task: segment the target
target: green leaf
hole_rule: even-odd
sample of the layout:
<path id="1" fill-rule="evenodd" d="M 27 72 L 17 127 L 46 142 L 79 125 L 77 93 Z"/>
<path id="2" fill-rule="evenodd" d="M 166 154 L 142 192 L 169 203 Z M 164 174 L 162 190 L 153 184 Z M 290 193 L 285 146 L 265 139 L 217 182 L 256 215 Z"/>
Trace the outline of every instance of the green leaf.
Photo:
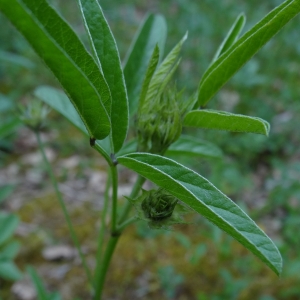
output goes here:
<path id="1" fill-rule="evenodd" d="M 16 186 L 11 184 L 9 185 L 1 186 L 0 189 L 0 204 L 14 191 L 15 187 Z"/>
<path id="2" fill-rule="evenodd" d="M 1 126 L 0 127 L 0 138 L 4 138 L 15 131 L 21 124 L 20 120 L 17 118 L 13 118 L 5 122 L 2 122 Z"/>
<path id="3" fill-rule="evenodd" d="M 41 100 L 47 104 L 53 109 L 60 113 L 74 125 L 82 132 L 86 135 L 89 136 L 88 132 L 78 113 L 70 101 L 66 94 L 59 90 L 48 86 L 41 86 L 34 90 L 34 95 Z M 108 137 L 102 140 L 99 140 L 96 142 L 103 151 L 109 156 L 110 152 L 110 144 Z"/>
<path id="4" fill-rule="evenodd" d="M 38 296 L 38 300 L 49 300 L 48 293 L 41 279 L 33 267 L 28 266 L 26 269 L 28 274 L 30 275 L 31 279 L 34 284 Z"/>
<path id="5" fill-rule="evenodd" d="M 157 44 L 160 50 L 160 54 L 162 55 L 165 43 L 167 30 L 166 23 L 164 17 L 159 15 L 150 14 L 148 15 L 138 31 L 130 48 L 128 53 L 125 58 L 124 71 L 125 80 L 127 88 L 129 104 L 130 117 L 136 112 L 139 97 L 143 81 L 151 55 L 156 44 Z"/>
<path id="6" fill-rule="evenodd" d="M 10 63 L 29 69 L 33 69 L 35 66 L 35 64 L 30 60 L 20 55 L 18 55 L 8 52 L 4 51 L 0 51 L 0 61 L 2 61 Z"/>
<path id="7" fill-rule="evenodd" d="M 222 111 L 210 110 L 195 110 L 188 113 L 184 118 L 183 125 L 189 127 L 194 127 L 210 129 L 224 130 L 236 132 L 246 132 L 251 133 L 262 134 L 267 136 L 269 134 L 270 126 L 268 122 L 260 118 L 256 117 L 245 116 L 245 115 L 234 114 Z"/>
<path id="8" fill-rule="evenodd" d="M 0 261 L 0 277 L 4 279 L 9 280 L 16 281 L 22 278 L 22 274 L 20 271 L 12 261 Z"/>
<path id="9" fill-rule="evenodd" d="M 300 0 L 287 0 L 272 11 L 266 16 L 249 31 L 245 34 L 227 51 L 222 55 L 207 69 L 200 82 L 198 90 L 198 106 L 205 106 L 207 103 L 222 86 L 265 44 L 287 23 L 300 12 Z"/>
<path id="10" fill-rule="evenodd" d="M 156 98 L 160 97 L 169 81 L 176 70 L 179 64 L 180 60 L 178 60 L 179 54 L 183 44 L 187 38 L 187 34 L 186 33 L 179 43 L 174 47 L 161 64 L 156 71 L 153 76 L 150 82 L 145 101 L 145 103 L 150 103 Z"/>
<path id="11" fill-rule="evenodd" d="M 88 131 L 90 136 L 96 139 L 102 139 L 109 135 L 110 129 L 110 119 L 109 117 L 111 105 L 110 93 L 106 82 L 99 68 L 93 59 L 88 53 L 76 35 L 65 21 L 49 6 L 45 0 L 0 0 L 0 9 L 6 16 L 26 38 L 31 45 L 52 71 L 59 81 L 67 93 L 85 125 Z"/>
<path id="12" fill-rule="evenodd" d="M 181 135 L 179 139 L 169 147 L 166 153 L 167 156 L 172 155 L 189 155 L 187 156 L 193 155 L 206 157 L 211 158 L 218 158 L 222 157 L 222 152 L 218 147 L 213 144 L 209 142 L 204 140 L 198 139 L 194 137 L 183 135 Z"/>
<path id="13" fill-rule="evenodd" d="M 1 247 L 0 254 L 0 261 L 9 260 L 10 260 L 14 259 L 18 252 L 21 246 L 21 245 L 19 242 L 15 241 L 13 241 L 3 247 Z"/>
<path id="14" fill-rule="evenodd" d="M 179 155 L 196 156 L 201 156 L 209 158 L 218 158 L 222 157 L 222 151 L 216 146 L 214 144 L 204 140 L 189 136 L 185 135 L 181 135 L 178 140 L 171 145 L 168 149 L 166 153 L 167 156 Z M 126 155 L 127 154 L 137 152 L 137 140 L 133 139 L 124 145 L 124 146 L 118 154 L 118 156 Z"/>
<path id="15" fill-rule="evenodd" d="M 118 152 L 122 146 L 127 134 L 128 124 L 128 105 L 127 94 L 124 77 L 116 42 L 101 8 L 97 0 L 79 0 L 79 4 L 86 28 L 90 38 L 93 51 L 95 52 L 98 63 L 101 68 L 110 89 L 112 100 L 111 121 L 112 137 L 114 148 L 114 152 Z"/>
<path id="16" fill-rule="evenodd" d="M 159 61 L 159 49 L 158 45 L 156 45 L 152 54 L 147 70 L 145 78 L 143 82 L 142 88 L 138 104 L 139 108 L 141 108 L 146 98 L 147 93 L 149 86 L 150 83 L 157 66 Z"/>
<path id="17" fill-rule="evenodd" d="M 217 50 L 212 62 L 216 61 L 218 57 L 228 50 L 236 41 L 238 39 L 239 35 L 243 28 L 245 24 L 246 19 L 244 14 L 240 14 L 237 18 L 232 26 L 226 36 Z"/>
<path id="18" fill-rule="evenodd" d="M 15 230 L 17 227 L 19 222 L 19 218 L 16 215 L 12 214 L 8 214 L 1 212 L 0 215 L 0 245 L 2 244 L 13 235 Z"/>
<path id="19" fill-rule="evenodd" d="M 121 156 L 129 153 L 136 152 L 137 150 L 137 139 L 135 138 L 127 142 L 117 154 L 117 156 Z"/>
<path id="20" fill-rule="evenodd" d="M 258 257 L 277 274 L 281 273 L 282 263 L 282 259 L 278 250 L 274 244 L 264 232 L 251 220 L 249 216 L 230 199 L 220 191 L 206 179 L 193 171 L 185 167 L 170 159 L 157 155 L 145 153 L 137 153 L 124 156 L 118 158 L 119 163 L 145 177 L 166 190 L 179 199 L 192 209 L 202 215 L 237 240 L 245 247 Z"/>

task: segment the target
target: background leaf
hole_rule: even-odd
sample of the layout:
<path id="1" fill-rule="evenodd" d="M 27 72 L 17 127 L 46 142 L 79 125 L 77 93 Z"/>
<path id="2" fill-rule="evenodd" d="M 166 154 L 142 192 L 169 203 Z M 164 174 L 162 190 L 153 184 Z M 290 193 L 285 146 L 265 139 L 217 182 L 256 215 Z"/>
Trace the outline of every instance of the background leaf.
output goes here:
<path id="1" fill-rule="evenodd" d="M 190 156 L 192 155 L 197 156 L 201 156 L 209 158 L 220 158 L 222 155 L 222 151 L 214 144 L 207 141 L 190 136 L 185 135 L 181 135 L 178 140 L 171 145 L 166 152 L 166 156 L 179 155 L 185 155 Z M 133 139 L 125 144 L 125 145 L 118 154 L 120 156 L 131 153 L 137 152 L 137 140 Z"/>
<path id="2" fill-rule="evenodd" d="M 127 94 L 124 77 L 116 42 L 101 8 L 97 0 L 79 0 L 79 3 L 86 28 L 90 38 L 93 50 L 110 89 L 112 99 L 111 118 L 112 139 L 114 147 L 114 152 L 118 152 L 122 146 L 127 134 L 128 124 L 128 105 Z"/>
<path id="3" fill-rule="evenodd" d="M 0 245 L 2 244 L 14 234 L 14 232 L 18 225 L 19 221 L 18 217 L 16 215 L 12 214 L 8 214 L 1 212 L 0 213 Z"/>
<path id="4" fill-rule="evenodd" d="M 61 114 L 80 130 L 82 132 L 87 136 L 89 136 L 88 132 L 78 113 L 73 106 L 70 101 L 66 94 L 59 90 L 51 87 L 45 86 L 40 86 L 34 91 L 34 95 L 55 110 Z M 106 139 L 96 141 L 99 147 L 109 156 L 110 152 L 110 144 L 108 136 Z"/>
<path id="5" fill-rule="evenodd" d="M 17 118 L 13 118 L 9 120 L 4 122 L 0 125 L 0 138 L 4 138 L 15 131 L 16 131 L 17 128 L 20 127 L 21 123 L 19 119 Z"/>
<path id="6" fill-rule="evenodd" d="M 181 135 L 180 138 L 169 147 L 166 153 L 167 157 L 169 155 L 189 155 L 187 156 L 193 155 L 206 157 L 211 158 L 218 158 L 222 157 L 222 151 L 216 146 L 214 144 L 204 140 L 198 139 L 197 138 L 185 135 Z"/>
<path id="7" fill-rule="evenodd" d="M 167 28 L 165 20 L 163 16 L 159 15 L 150 14 L 146 18 L 139 30 L 133 42 L 125 59 L 124 70 L 124 75 L 128 94 L 129 106 L 129 112 L 131 117 L 136 111 L 140 92 L 149 61 L 155 46 L 157 43 L 160 50 L 160 55 L 162 56 L 165 43 L 166 40 Z"/>
<path id="8" fill-rule="evenodd" d="M 109 90 L 104 78 L 94 60 L 88 53 L 76 35 L 65 21 L 43 0 L 0 0 L 0 9 L 14 25 L 25 37 L 31 45 L 52 71 L 68 94 L 72 102 L 83 121 L 91 137 L 98 139 L 103 139 L 110 133 L 110 120 L 107 112 L 110 112 L 111 102 Z"/>
<path id="9" fill-rule="evenodd" d="M 0 261 L 0 277 L 5 279 L 8 280 L 16 281 L 22 278 L 22 274 L 20 271 L 12 261 L 6 260 L 8 261 Z"/>
<path id="10" fill-rule="evenodd" d="M 9 185 L 5 185 L 0 187 L 0 204 L 14 191 L 15 187 L 15 185 L 11 184 Z"/>
<path id="11" fill-rule="evenodd" d="M 11 260 L 15 258 L 21 246 L 21 244 L 20 243 L 16 241 L 13 241 L 8 244 L 2 247 L 1 246 L 0 255 L 0 261 L 7 260 Z"/>
<path id="12" fill-rule="evenodd" d="M 198 90 L 198 106 L 205 106 L 207 103 L 222 86 L 266 43 L 287 23 L 300 12 L 300 0 L 288 0 L 283 3 L 272 11 L 250 30 L 237 41 L 227 52 L 222 55 L 207 69 L 200 82 Z"/>
<path id="13" fill-rule="evenodd" d="M 170 193 L 188 205 L 189 207 L 205 217 L 210 221 L 226 232 L 238 241 L 245 247 L 258 257 L 277 274 L 280 274 L 282 266 L 282 261 L 280 253 L 274 244 L 258 226 L 251 220 L 249 216 L 245 213 L 231 200 L 206 179 L 193 171 L 181 165 L 170 159 L 157 155 L 146 153 L 137 153 L 124 156 L 118 158 L 119 163 L 147 178 L 159 186 L 164 188 Z"/>
<path id="14" fill-rule="evenodd" d="M 210 110 L 196 110 L 188 113 L 184 118 L 183 125 L 189 127 L 194 127 L 210 129 L 227 130 L 227 131 L 255 133 L 259 134 L 268 135 L 270 127 L 269 123 L 264 120 L 257 117 L 252 117 L 243 115 L 228 113 L 229 112 Z"/>

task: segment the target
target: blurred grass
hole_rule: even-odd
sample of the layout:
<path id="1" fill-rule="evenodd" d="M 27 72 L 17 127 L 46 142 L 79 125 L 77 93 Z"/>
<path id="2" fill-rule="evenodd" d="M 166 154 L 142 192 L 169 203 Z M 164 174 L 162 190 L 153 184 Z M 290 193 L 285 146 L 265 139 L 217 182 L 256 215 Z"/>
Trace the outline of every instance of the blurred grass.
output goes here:
<path id="1" fill-rule="evenodd" d="M 261 117 L 270 122 L 271 132 L 269 137 L 222 132 L 193 130 L 193 134 L 216 143 L 225 153 L 224 161 L 184 160 L 187 164 L 209 179 L 225 193 L 242 205 L 275 240 L 280 249 L 284 259 L 283 275 L 279 280 L 263 265 L 234 241 L 199 217 L 194 225 L 186 226 L 179 232 L 150 232 L 142 223 L 128 230 L 118 246 L 109 275 L 105 299 L 209 299 L 269 299 L 299 299 L 300 291 L 300 237 L 299 233 L 300 169 L 299 165 L 300 149 L 300 88 L 299 79 L 300 61 L 299 16 L 293 20 L 271 41 L 217 94 L 207 107 Z M 210 62 L 219 44 L 239 13 L 244 12 L 247 17 L 246 30 L 250 28 L 268 12 L 283 1 L 276 0 L 260 1 L 223 0 L 208 0 L 196 2 L 191 0 L 152 0 L 146 1 L 128 0 L 124 1 L 102 0 L 101 5 L 115 35 L 122 59 L 124 57 L 136 30 L 146 13 L 150 11 L 163 14 L 167 18 L 168 34 L 166 53 L 176 44 L 188 29 L 189 37 L 182 52 L 183 59 L 177 74 L 177 85 L 184 88 L 187 96 L 194 92 L 203 73 Z M 4 59 L 0 60 L 0 92 L 15 102 L 30 96 L 33 89 L 40 84 L 59 85 L 25 41 L 1 15 L 0 26 L 6 29 L 0 31 L 1 50 L 28 59 L 33 65 L 12 64 Z M 78 133 L 78 138 L 69 124 L 52 112 L 49 128 L 59 133 L 59 139 L 54 142 L 55 147 L 65 157 L 73 155 L 75 150 L 82 155 L 88 155 L 87 143 Z M 75 2 L 70 0 L 51 0 L 72 25 L 88 46 L 82 23 Z M 176 281 L 176 286 L 167 281 L 168 276 Z M 56 238 L 62 238 L 60 233 L 56 231 Z"/>

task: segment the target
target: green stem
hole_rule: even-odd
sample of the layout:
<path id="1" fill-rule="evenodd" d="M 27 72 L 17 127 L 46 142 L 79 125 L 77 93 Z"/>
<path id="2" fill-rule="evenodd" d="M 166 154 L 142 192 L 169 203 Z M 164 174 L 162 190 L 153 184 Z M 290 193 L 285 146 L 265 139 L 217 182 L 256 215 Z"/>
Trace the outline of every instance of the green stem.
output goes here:
<path id="1" fill-rule="evenodd" d="M 101 300 L 102 293 L 108 268 L 113 254 L 120 236 L 111 236 L 108 242 L 106 250 L 104 254 L 99 272 L 99 277 L 96 286 L 96 290 L 94 298 L 94 300 Z"/>
<path id="2" fill-rule="evenodd" d="M 131 218 L 122 222 L 122 218 L 126 219 L 131 207 L 130 203 L 129 207 L 125 207 L 123 214 L 120 220 L 121 225 L 117 226 L 117 224 L 113 225 L 114 223 L 112 220 L 112 227 L 116 228 L 112 232 L 105 251 L 96 279 L 95 285 L 96 289 L 95 293 L 94 300 L 101 300 L 102 293 L 108 268 L 114 251 L 120 236 L 125 227 L 132 223 L 137 219 Z M 140 176 L 139 175 L 129 197 L 135 198 L 138 194 L 142 186 L 146 179 Z M 117 174 L 115 169 L 111 166 L 113 185 L 113 187 L 115 183 L 117 189 Z M 112 209 L 112 216 L 116 222 L 116 210 L 114 214 L 114 209 Z M 113 192 L 113 198 L 117 199 L 117 194 Z M 115 173 L 114 175 L 113 170 Z"/>
<path id="3" fill-rule="evenodd" d="M 111 185 L 111 175 L 110 173 L 106 183 L 106 187 L 104 195 L 104 204 L 103 209 L 101 215 L 101 227 L 99 231 L 98 241 L 97 252 L 97 256 L 96 268 L 94 278 L 94 284 L 96 290 L 96 284 L 101 276 L 100 274 L 101 266 L 101 262 L 102 252 L 104 240 L 105 226 L 105 222 L 108 208 L 109 196 L 109 189 Z"/>
<path id="4" fill-rule="evenodd" d="M 130 218 L 125 221 L 117 227 L 117 232 L 121 232 L 120 233 L 129 225 L 137 221 L 137 218 L 134 216 Z"/>
<path id="5" fill-rule="evenodd" d="M 93 148 L 103 156 L 103 157 L 109 165 L 111 168 L 112 164 L 112 163 L 111 159 L 104 149 L 99 145 L 98 145 L 96 141 L 94 144 L 91 144 L 92 148 Z"/>
<path id="6" fill-rule="evenodd" d="M 64 217 L 67 223 L 70 234 L 74 244 L 76 247 L 79 254 L 80 258 L 88 279 L 91 285 L 92 285 L 92 278 L 91 273 L 88 267 L 84 256 L 82 251 L 76 234 L 74 229 L 69 215 L 67 210 L 63 199 L 58 187 L 58 184 L 51 166 L 49 161 L 46 156 L 44 148 L 38 131 L 35 131 L 36 136 L 38 143 L 39 148 L 40 150 L 49 175 L 51 180 L 58 200 L 64 215 Z"/>
<path id="7" fill-rule="evenodd" d="M 113 165 L 110 169 L 111 170 L 112 180 L 112 202 L 111 221 L 111 232 L 113 236 L 116 232 L 117 224 L 117 209 L 118 191 L 118 177 L 117 166 Z"/>
<path id="8" fill-rule="evenodd" d="M 135 198 L 138 194 L 143 184 L 146 180 L 145 178 L 139 175 L 138 175 L 137 179 L 134 185 L 130 195 L 129 197 L 131 198 Z M 123 211 L 119 220 L 119 224 L 125 222 L 126 219 L 131 209 L 132 205 L 129 201 L 128 201 L 125 206 Z"/>

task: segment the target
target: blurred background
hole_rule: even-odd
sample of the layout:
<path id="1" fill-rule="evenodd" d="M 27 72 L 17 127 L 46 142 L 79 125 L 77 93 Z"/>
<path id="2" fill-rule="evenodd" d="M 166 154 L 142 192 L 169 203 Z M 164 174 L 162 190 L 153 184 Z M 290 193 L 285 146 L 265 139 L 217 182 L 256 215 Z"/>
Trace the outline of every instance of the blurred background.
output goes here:
<path id="1" fill-rule="evenodd" d="M 222 160 L 212 160 L 195 157 L 177 159 L 207 178 L 244 209 L 275 242 L 283 256 L 283 272 L 280 279 L 243 247 L 199 216 L 193 218 L 193 225 L 185 225 L 174 231 L 149 230 L 141 221 L 127 229 L 118 246 L 107 278 L 104 299 L 195 299 L 200 300 L 247 299 L 251 300 L 300 299 L 300 133 L 300 47 L 299 28 L 300 20 L 299 15 L 286 26 L 249 62 L 222 89 L 207 106 L 211 108 L 263 118 L 271 124 L 270 137 L 205 130 L 185 131 L 214 143 L 224 152 Z M 0 211 L 18 216 L 19 224 L 12 239 L 20 244 L 15 263 L 22 272 L 28 264 L 34 266 L 50 291 L 59 291 L 65 299 L 89 299 L 87 283 L 78 258 L 74 253 L 65 223 L 38 150 L 34 134 L 20 123 L 17 114 L 17 105 L 31 101 L 33 89 L 42 84 L 59 87 L 56 80 L 24 39 L 1 14 L 0 16 Z M 149 11 L 165 15 L 168 27 L 167 54 L 188 30 L 189 36 L 182 50 L 182 62 L 176 75 L 177 86 L 184 89 L 187 96 L 195 91 L 202 75 L 219 45 L 239 13 L 244 12 L 247 18 L 244 33 L 282 1 L 202 0 L 150 0 L 146 1 L 122 0 L 101 0 L 101 5 L 112 29 L 123 59 L 141 21 Z M 106 175 L 105 163 L 97 153 L 91 149 L 85 137 L 56 112 L 50 111 L 42 135 L 47 155 L 53 166 L 72 218 L 90 265 L 95 265 L 94 255 Z M 28 276 L 8 275 L 0 270 L 0 296 L 4 299 L 35 299 Z M 88 48 L 88 42 L 75 0 L 52 0 L 51 2 L 69 22 Z M 133 175 L 125 170 L 120 171 L 120 195 L 127 194 L 134 179 Z M 64 248 L 65 256 L 49 257 L 49 251 L 59 245 Z"/>

